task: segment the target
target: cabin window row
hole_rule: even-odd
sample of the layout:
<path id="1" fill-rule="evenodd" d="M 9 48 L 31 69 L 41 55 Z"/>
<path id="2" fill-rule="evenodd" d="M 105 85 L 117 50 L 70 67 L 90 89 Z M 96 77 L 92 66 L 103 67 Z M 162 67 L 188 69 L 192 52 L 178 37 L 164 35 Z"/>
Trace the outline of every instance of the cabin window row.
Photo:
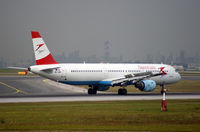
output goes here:
<path id="1" fill-rule="evenodd" d="M 71 70 L 71 72 L 102 72 L 102 70 Z"/>
<path id="2" fill-rule="evenodd" d="M 138 70 L 108 70 L 108 72 L 141 72 Z"/>
<path id="3" fill-rule="evenodd" d="M 146 70 L 146 72 L 160 72 L 160 70 Z"/>
<path id="4" fill-rule="evenodd" d="M 132 73 L 137 72 L 142 72 L 139 70 L 108 70 L 108 72 L 134 72 Z M 71 70 L 71 72 L 104 72 L 101 70 Z M 144 72 L 161 72 L 158 70 L 147 70 Z M 166 71 L 164 72 L 169 72 L 167 71 Z"/>
<path id="5" fill-rule="evenodd" d="M 159 70 L 146 70 L 146 72 L 162 72 Z M 164 72 L 168 72 L 168 70 L 164 70 Z"/>

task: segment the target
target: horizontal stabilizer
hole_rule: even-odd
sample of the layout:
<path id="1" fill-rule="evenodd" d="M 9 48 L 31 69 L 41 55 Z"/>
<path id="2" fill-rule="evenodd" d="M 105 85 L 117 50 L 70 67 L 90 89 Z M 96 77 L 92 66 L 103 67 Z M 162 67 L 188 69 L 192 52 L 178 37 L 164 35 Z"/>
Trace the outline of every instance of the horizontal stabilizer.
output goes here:
<path id="1" fill-rule="evenodd" d="M 18 67 L 9 67 L 7 68 L 12 69 L 23 70 L 28 70 L 28 68 Z"/>

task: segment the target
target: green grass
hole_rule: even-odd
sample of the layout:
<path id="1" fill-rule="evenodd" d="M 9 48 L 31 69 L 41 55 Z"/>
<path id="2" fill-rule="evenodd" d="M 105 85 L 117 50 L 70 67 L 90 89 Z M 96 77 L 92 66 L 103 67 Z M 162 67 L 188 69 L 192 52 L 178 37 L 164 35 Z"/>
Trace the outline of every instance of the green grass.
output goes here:
<path id="1" fill-rule="evenodd" d="M 4 68 L 5 69 L 0 69 L 0 73 L 15 73 L 20 72 L 25 70 L 12 69 Z"/>
<path id="2" fill-rule="evenodd" d="M 35 74 L 21 75 L 18 74 L 18 72 L 24 72 L 24 70 L 15 69 L 3 68 L 5 69 L 0 69 L 0 76 L 35 76 Z"/>
<path id="3" fill-rule="evenodd" d="M 10 69 L 6 68 L 4 69 L 0 69 L 0 76 L 4 76 L 7 75 L 5 76 L 9 75 L 7 76 L 11 75 L 10 76 L 14 75 L 18 75 L 18 72 L 23 72 L 24 70 Z"/>
<path id="4" fill-rule="evenodd" d="M 167 90 L 170 92 L 200 92 L 200 80 L 183 80 L 179 81 L 179 82 L 175 84 L 168 85 L 165 87 L 169 89 Z"/>
<path id="5" fill-rule="evenodd" d="M 121 131 L 123 130 L 132 131 L 136 130 L 141 131 L 181 131 L 179 132 L 188 131 L 200 131 L 200 100 L 168 100 L 168 112 L 160 112 L 160 100 L 157 101 L 124 101 L 102 102 L 70 102 L 48 103 L 16 103 L 0 104 L 0 130 L 78 130 L 82 131 L 85 130 L 106 131 L 104 130 Z"/>
<path id="6" fill-rule="evenodd" d="M 182 71 L 184 72 L 179 72 L 181 76 L 200 76 L 200 72 L 198 71 L 194 72 Z"/>

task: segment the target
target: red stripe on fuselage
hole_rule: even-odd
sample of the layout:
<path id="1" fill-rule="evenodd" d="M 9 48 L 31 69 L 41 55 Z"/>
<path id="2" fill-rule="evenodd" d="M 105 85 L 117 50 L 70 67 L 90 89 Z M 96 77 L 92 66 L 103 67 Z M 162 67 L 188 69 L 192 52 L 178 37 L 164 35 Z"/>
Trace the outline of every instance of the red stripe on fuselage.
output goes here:
<path id="1" fill-rule="evenodd" d="M 40 34 L 38 34 L 40 33 L 36 31 L 32 31 L 31 34 L 32 34 L 32 38 L 41 38 Z"/>
<path id="2" fill-rule="evenodd" d="M 54 59 L 50 53 L 49 55 L 44 58 L 37 60 L 36 59 L 36 64 L 39 65 L 52 64 L 58 64 Z"/>

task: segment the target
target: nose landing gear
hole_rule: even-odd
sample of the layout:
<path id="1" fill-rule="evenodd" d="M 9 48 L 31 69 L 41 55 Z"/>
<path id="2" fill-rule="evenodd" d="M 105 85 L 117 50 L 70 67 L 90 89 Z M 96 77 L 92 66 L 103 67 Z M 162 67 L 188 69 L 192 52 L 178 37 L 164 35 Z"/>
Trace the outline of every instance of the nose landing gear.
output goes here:
<path id="1" fill-rule="evenodd" d="M 167 89 L 163 86 L 165 85 L 160 86 L 162 87 L 161 92 L 162 96 L 161 107 L 161 111 L 167 111 L 167 107 L 166 94 Z"/>

